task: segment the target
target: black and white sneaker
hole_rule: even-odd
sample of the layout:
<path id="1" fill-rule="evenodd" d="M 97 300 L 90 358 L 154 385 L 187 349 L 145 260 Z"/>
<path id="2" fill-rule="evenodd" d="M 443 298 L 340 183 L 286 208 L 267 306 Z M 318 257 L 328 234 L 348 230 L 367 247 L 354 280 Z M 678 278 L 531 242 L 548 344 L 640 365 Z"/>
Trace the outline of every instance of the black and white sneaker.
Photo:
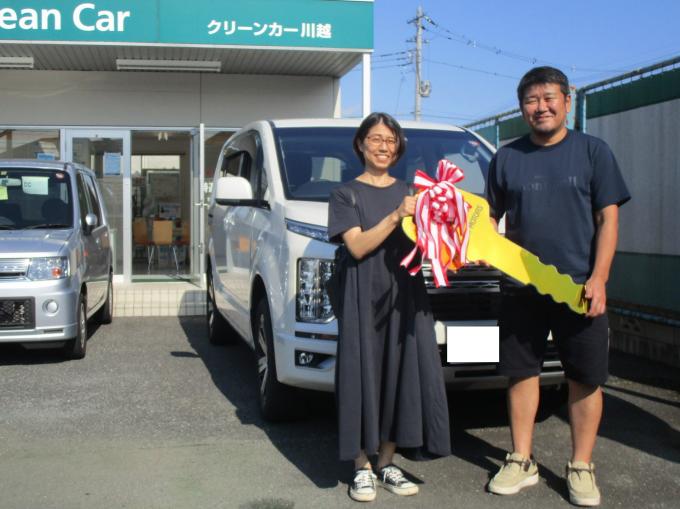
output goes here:
<path id="1" fill-rule="evenodd" d="M 389 491 L 398 495 L 407 496 L 417 494 L 419 490 L 418 486 L 406 478 L 401 470 L 394 465 L 387 465 L 380 470 L 379 473 L 380 479 L 383 487 Z"/>
<path id="2" fill-rule="evenodd" d="M 350 497 L 355 501 L 366 502 L 373 501 L 376 497 L 376 488 L 375 484 L 376 476 L 370 469 L 359 469 L 355 471 L 354 478 L 350 487 L 349 492 Z"/>

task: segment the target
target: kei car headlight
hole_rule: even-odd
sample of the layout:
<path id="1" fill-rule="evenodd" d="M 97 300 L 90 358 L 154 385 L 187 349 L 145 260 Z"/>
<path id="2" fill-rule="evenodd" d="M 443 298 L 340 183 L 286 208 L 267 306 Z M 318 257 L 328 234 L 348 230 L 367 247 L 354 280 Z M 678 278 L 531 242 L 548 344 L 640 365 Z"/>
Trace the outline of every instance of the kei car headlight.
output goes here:
<path id="1" fill-rule="evenodd" d="M 334 265 L 332 260 L 312 258 L 302 258 L 298 260 L 297 275 L 296 316 L 298 321 L 304 322 L 323 323 L 330 321 L 334 316 L 328 295 L 325 289 L 325 283 L 331 275 Z"/>
<path id="2" fill-rule="evenodd" d="M 33 280 L 52 280 L 65 278 L 69 276 L 69 263 L 67 257 L 47 257 L 43 258 L 32 258 L 27 274 L 27 278 Z"/>

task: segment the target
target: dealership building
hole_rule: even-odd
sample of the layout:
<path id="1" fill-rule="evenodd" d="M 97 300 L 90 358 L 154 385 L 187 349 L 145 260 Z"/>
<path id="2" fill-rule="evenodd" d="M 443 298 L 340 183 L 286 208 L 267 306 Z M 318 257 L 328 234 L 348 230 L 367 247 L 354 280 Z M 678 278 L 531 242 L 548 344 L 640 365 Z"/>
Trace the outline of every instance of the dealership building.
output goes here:
<path id="1" fill-rule="evenodd" d="M 340 78 L 358 65 L 362 73 L 363 113 L 369 112 L 370 60 L 373 44 L 373 1 L 367 0 L 242 0 L 235 2 L 204 0 L 94 0 L 90 2 L 71 0 L 6 0 L 0 6 L 0 158 L 57 159 L 82 163 L 96 171 L 103 192 L 113 236 L 115 281 L 122 283 L 180 279 L 200 283 L 204 272 L 205 202 L 222 144 L 237 129 L 252 120 L 291 117 L 339 117 L 341 113 Z M 149 264 L 141 237 L 150 232 L 144 227 L 153 218 L 173 219 L 177 237 L 185 245 L 179 264 L 167 259 Z"/>

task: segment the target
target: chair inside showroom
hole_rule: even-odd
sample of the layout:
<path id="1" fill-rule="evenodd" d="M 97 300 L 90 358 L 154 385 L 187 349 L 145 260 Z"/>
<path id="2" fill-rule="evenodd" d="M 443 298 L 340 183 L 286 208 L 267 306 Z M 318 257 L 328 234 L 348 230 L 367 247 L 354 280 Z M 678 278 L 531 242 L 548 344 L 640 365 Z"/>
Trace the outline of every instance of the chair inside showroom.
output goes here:
<path id="1" fill-rule="evenodd" d="M 147 272 L 150 272 L 150 269 L 152 261 L 151 251 L 152 247 L 152 243 L 148 236 L 148 229 L 146 220 L 143 218 L 135 218 L 133 221 L 133 241 L 135 249 L 143 247 L 147 258 Z"/>
<path id="2" fill-rule="evenodd" d="M 173 237 L 173 221 L 169 220 L 154 220 L 152 224 L 152 250 L 151 257 L 153 257 L 154 250 L 158 247 L 158 253 L 159 265 L 160 263 L 160 250 L 164 247 L 172 251 L 176 267 L 176 271 L 179 272 L 179 266 L 177 257 L 176 248 Z"/>
<path id="3" fill-rule="evenodd" d="M 181 231 L 180 236 L 176 238 L 175 245 L 177 248 L 181 248 L 180 254 L 180 259 L 182 260 L 182 264 L 184 264 L 186 260 L 186 252 L 188 247 L 190 243 L 190 225 L 188 221 L 181 221 Z"/>

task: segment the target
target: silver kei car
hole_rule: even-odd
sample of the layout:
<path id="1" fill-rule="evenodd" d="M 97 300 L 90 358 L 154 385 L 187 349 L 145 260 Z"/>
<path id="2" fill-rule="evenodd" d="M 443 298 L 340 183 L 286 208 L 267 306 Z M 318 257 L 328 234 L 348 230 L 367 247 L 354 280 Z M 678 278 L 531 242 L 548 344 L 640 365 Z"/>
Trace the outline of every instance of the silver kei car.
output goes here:
<path id="1" fill-rule="evenodd" d="M 101 323 L 111 323 L 113 303 L 111 239 L 104 204 L 95 174 L 84 166 L 67 162 L 23 160 L 2 160 L 0 164 L 0 343 L 21 343 L 28 347 L 63 345 L 65 355 L 70 358 L 83 358 L 86 352 L 88 319 L 96 315 Z"/>

